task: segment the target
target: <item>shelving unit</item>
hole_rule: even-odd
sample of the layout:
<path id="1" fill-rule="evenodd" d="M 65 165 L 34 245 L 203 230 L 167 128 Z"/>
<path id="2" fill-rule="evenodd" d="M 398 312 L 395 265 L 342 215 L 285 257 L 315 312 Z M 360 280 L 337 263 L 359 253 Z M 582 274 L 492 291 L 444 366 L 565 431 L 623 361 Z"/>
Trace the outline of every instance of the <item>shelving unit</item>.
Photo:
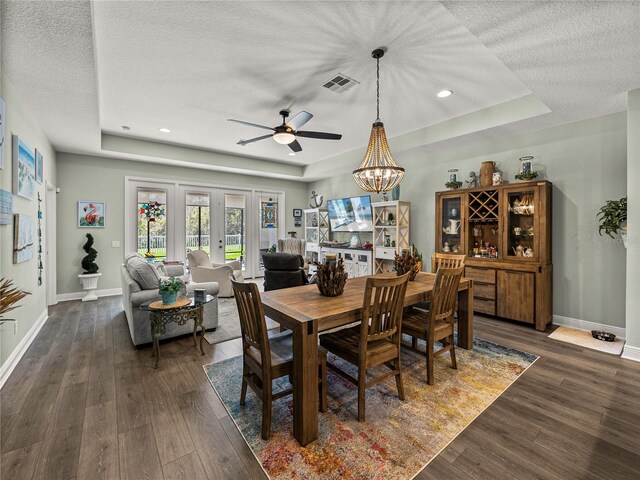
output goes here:
<path id="1" fill-rule="evenodd" d="M 410 202 L 402 201 L 388 201 L 386 202 L 378 202 L 372 203 L 374 230 L 373 234 L 374 254 L 374 273 L 388 272 L 392 270 L 395 253 L 400 253 L 403 248 L 410 248 Z M 389 213 L 393 216 L 393 221 L 390 221 Z"/>
<path id="2" fill-rule="evenodd" d="M 481 188 L 440 192 L 436 193 L 436 251 L 465 254 L 465 277 L 472 279 L 474 283 L 474 311 L 535 325 L 537 330 L 545 330 L 552 319 L 552 277 L 551 240 L 552 220 L 551 216 L 552 188 L 550 181 L 524 182 Z"/>
<path id="3" fill-rule="evenodd" d="M 319 261 L 320 244 L 324 242 L 328 242 L 330 238 L 330 224 L 328 216 L 328 210 L 317 209 L 305 209 L 304 212 L 305 237 L 306 241 L 306 256 L 311 259 L 309 266 L 309 274 L 314 273 L 316 268 L 313 264 L 314 261 Z"/>

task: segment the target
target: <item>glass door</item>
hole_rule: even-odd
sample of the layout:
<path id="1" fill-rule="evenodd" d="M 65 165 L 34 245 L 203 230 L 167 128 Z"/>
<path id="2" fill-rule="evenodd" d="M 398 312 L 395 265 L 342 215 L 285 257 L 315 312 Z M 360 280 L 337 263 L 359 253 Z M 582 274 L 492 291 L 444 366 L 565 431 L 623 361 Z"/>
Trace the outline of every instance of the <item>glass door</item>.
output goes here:
<path id="1" fill-rule="evenodd" d="M 253 276 L 251 264 L 248 260 L 248 239 L 251 238 L 250 233 L 248 229 L 251 223 L 249 221 L 250 215 L 248 198 L 250 198 L 251 192 L 237 191 L 223 191 L 221 194 L 221 205 L 223 210 L 221 216 L 224 220 L 222 235 L 218 238 L 217 245 L 217 253 L 216 257 L 223 263 L 240 262 L 243 271 L 248 276 Z"/>
<path id="2" fill-rule="evenodd" d="M 270 250 L 274 251 L 277 247 L 277 240 L 285 236 L 281 233 L 284 229 L 281 219 L 281 209 L 280 197 L 278 193 L 264 192 L 256 192 L 254 204 L 257 212 L 258 228 L 258 242 L 256 246 L 256 262 L 254 262 L 255 276 L 263 276 L 264 266 L 262 259 L 262 255 Z"/>
<path id="3" fill-rule="evenodd" d="M 210 257 L 211 253 L 211 227 L 212 223 L 211 208 L 211 193 L 199 191 L 185 191 L 185 231 L 186 235 L 185 240 L 186 253 L 197 250 L 204 250 Z"/>
<path id="4" fill-rule="evenodd" d="M 505 250 L 502 258 L 513 260 L 534 261 L 538 259 L 539 244 L 538 239 L 539 225 L 538 199 L 537 188 L 519 188 L 515 187 L 504 190 L 504 201 L 506 205 L 507 213 L 503 239 Z"/>
<path id="5" fill-rule="evenodd" d="M 168 251 L 170 247 L 168 239 L 169 237 L 167 229 L 167 215 L 170 213 L 167 208 L 168 196 L 167 190 L 163 188 L 148 187 L 139 187 L 136 191 L 137 211 L 138 209 L 137 222 L 136 251 L 151 261 L 164 261 L 171 257 L 171 251 Z"/>
<path id="6" fill-rule="evenodd" d="M 441 214 L 438 220 L 437 243 L 436 248 L 438 252 L 455 253 L 465 253 L 464 238 L 464 223 L 462 205 L 462 194 L 444 195 L 440 197 L 441 206 L 440 210 Z"/>

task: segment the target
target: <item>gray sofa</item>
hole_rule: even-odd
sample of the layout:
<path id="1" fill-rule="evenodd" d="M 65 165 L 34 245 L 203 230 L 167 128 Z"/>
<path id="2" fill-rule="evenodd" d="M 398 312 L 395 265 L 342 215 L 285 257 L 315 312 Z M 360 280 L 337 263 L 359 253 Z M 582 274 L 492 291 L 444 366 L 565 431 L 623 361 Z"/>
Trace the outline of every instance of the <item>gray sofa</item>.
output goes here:
<path id="1" fill-rule="evenodd" d="M 218 302 L 217 298 L 219 288 L 216 282 L 196 283 L 190 281 L 190 277 L 186 274 L 183 266 L 179 265 L 148 264 L 141 255 L 136 253 L 125 256 L 125 262 L 121 267 L 121 273 L 123 297 L 123 304 L 132 340 L 136 346 L 152 342 L 149 321 L 149 314 L 139 308 L 141 304 L 148 300 L 160 297 L 157 286 L 158 281 L 164 277 L 173 276 L 182 280 L 185 284 L 182 294 L 193 294 L 195 288 L 204 288 L 207 294 L 217 297 L 213 301 L 204 306 L 204 321 L 206 330 L 215 329 L 218 325 Z M 189 322 L 182 326 L 172 323 L 166 324 L 166 333 L 160 336 L 160 339 L 169 338 L 193 332 L 193 323 Z"/>

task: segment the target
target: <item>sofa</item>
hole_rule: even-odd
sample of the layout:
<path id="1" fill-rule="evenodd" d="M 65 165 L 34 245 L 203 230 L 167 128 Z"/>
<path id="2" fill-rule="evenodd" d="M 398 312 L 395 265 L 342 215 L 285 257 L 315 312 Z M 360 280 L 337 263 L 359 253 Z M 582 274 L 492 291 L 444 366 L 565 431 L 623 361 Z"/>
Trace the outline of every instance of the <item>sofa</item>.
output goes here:
<path id="1" fill-rule="evenodd" d="M 265 268 L 264 275 L 264 290 L 268 291 L 304 285 L 308 284 L 306 272 L 303 270 L 304 262 L 303 256 L 280 252 L 263 254 L 263 263 Z"/>
<path id="2" fill-rule="evenodd" d="M 181 280 L 184 285 L 182 295 L 193 294 L 195 288 L 204 288 L 207 294 L 215 296 L 215 299 L 204 306 L 203 317 L 205 328 L 209 330 L 217 328 L 218 324 L 218 304 L 217 297 L 219 288 L 216 282 L 200 283 L 193 282 L 182 265 L 165 265 L 161 263 L 148 263 L 138 252 L 125 256 L 124 262 L 121 266 L 121 274 L 123 298 L 123 304 L 132 340 L 135 347 L 152 342 L 149 319 L 149 313 L 139 308 L 142 303 L 155 298 L 160 299 L 158 288 L 158 283 L 162 278 L 175 277 Z M 166 332 L 160 336 L 160 340 L 191 333 L 193 332 L 193 321 L 181 326 L 171 322 L 166 325 Z"/>
<path id="3" fill-rule="evenodd" d="M 194 282 L 202 283 L 215 282 L 219 284 L 219 292 L 218 296 L 224 298 L 229 297 L 233 297 L 233 290 L 230 278 L 230 274 L 236 282 L 244 282 L 241 263 L 237 261 L 224 264 L 216 264 L 212 263 L 207 253 L 202 250 L 196 250 L 187 253 L 189 267 L 189 271 Z"/>

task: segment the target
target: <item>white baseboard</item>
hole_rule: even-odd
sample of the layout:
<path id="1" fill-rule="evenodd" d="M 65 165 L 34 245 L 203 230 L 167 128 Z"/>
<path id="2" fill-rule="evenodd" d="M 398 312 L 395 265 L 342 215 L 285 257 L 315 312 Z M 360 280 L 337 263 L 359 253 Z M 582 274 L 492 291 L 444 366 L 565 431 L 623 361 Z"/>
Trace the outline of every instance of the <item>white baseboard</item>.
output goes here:
<path id="1" fill-rule="evenodd" d="M 638 347 L 631 346 L 627 344 L 626 344 L 623 351 L 621 356 L 623 358 L 635 361 L 640 362 L 640 348 Z"/>
<path id="2" fill-rule="evenodd" d="M 607 325 L 574 318 L 557 315 L 553 315 L 553 324 L 566 326 L 582 330 L 603 330 L 614 334 L 621 339 L 626 339 L 626 329 L 624 328 Z"/>
<path id="3" fill-rule="evenodd" d="M 66 301 L 79 300 L 83 298 L 86 294 L 86 292 L 82 291 L 80 292 L 76 292 L 61 294 L 57 294 L 57 301 L 62 302 Z M 95 290 L 95 294 L 99 297 L 113 296 L 122 294 L 122 288 L 113 288 L 110 289 Z"/>
<path id="4" fill-rule="evenodd" d="M 0 389 L 2 387 L 11 374 L 18 363 L 33 341 L 48 318 L 48 310 L 45 309 L 31 328 L 22 339 L 11 354 L 0 368 Z"/>

